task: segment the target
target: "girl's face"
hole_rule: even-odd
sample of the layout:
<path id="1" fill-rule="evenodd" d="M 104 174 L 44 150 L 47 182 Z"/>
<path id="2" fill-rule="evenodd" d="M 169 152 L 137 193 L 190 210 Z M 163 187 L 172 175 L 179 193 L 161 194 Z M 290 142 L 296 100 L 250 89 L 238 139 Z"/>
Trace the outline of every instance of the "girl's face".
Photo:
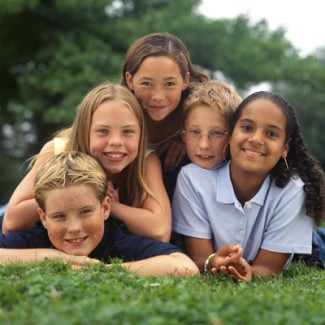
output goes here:
<path id="1" fill-rule="evenodd" d="M 47 230 L 50 241 L 57 249 L 72 255 L 87 256 L 99 245 L 104 233 L 104 221 L 108 218 L 110 210 L 109 198 L 107 196 L 101 204 L 99 199 L 95 196 L 94 192 L 88 185 L 73 185 L 60 189 L 55 189 L 45 193 L 45 201 L 46 211 L 38 209 L 41 221 Z"/>
<path id="2" fill-rule="evenodd" d="M 119 173 L 126 167 L 136 159 L 138 153 L 141 131 L 137 118 L 127 105 L 119 101 L 112 100 L 101 103 L 92 116 L 89 139 L 90 143 L 90 155 L 95 158 L 105 170 L 109 179 L 114 175 Z"/>
<path id="3" fill-rule="evenodd" d="M 247 105 L 243 110 L 240 117 L 236 123 L 230 140 L 231 168 L 233 179 L 235 179 L 234 173 L 246 173 L 252 173 L 256 176 L 258 175 L 263 179 L 267 176 L 280 159 L 287 156 L 290 147 L 286 141 L 286 117 L 280 108 L 270 100 L 264 99 L 257 99 Z"/>
<path id="4" fill-rule="evenodd" d="M 184 80 L 179 67 L 175 61 L 165 56 L 153 57 L 147 57 L 141 64 L 134 76 L 127 72 L 126 75 L 127 85 L 134 93 L 141 106 L 147 114 L 149 118 L 155 121 L 162 121 L 178 107 L 181 97 L 182 92 L 189 86 L 189 73 Z"/>
<path id="5" fill-rule="evenodd" d="M 221 163 L 224 159 L 223 149 L 228 141 L 228 134 L 224 133 L 229 131 L 229 124 L 227 119 L 214 108 L 203 104 L 192 109 L 188 115 L 184 124 L 183 141 L 185 142 L 187 153 L 191 161 L 198 166 L 206 169 L 210 169 Z"/>

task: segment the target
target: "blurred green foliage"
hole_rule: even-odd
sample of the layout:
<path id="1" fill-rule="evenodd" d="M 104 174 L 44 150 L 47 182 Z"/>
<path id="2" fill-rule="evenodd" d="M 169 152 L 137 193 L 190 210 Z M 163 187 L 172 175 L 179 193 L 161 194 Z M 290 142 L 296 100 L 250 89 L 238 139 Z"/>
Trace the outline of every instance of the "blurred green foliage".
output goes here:
<path id="1" fill-rule="evenodd" d="M 68 126 L 72 121 L 79 103 L 90 88 L 103 81 L 119 82 L 121 78 L 121 70 L 124 56 L 129 46 L 138 38 L 145 34 L 160 31 L 170 32 L 181 38 L 189 49 L 193 62 L 205 68 L 214 79 L 230 82 L 244 97 L 256 84 L 265 83 L 285 97 L 297 110 L 307 144 L 325 166 L 325 137 L 321 129 L 325 123 L 325 47 L 306 57 L 300 57 L 298 50 L 285 38 L 285 29 L 270 30 L 265 19 L 252 24 L 247 16 L 240 16 L 234 19 L 213 20 L 207 18 L 197 13 L 200 0 L 17 0 L 0 0 L 0 128 L 4 125 L 16 125 L 28 120 L 37 138 L 33 153 L 37 152 L 42 144 L 58 129 Z"/>

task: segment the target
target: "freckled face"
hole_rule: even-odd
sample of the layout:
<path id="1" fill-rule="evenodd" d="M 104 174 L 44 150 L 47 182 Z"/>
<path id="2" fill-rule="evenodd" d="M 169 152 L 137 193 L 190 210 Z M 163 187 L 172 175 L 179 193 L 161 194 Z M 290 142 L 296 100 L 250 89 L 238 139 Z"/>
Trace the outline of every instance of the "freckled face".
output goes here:
<path id="1" fill-rule="evenodd" d="M 234 179 L 236 173 L 251 173 L 258 175 L 262 178 L 266 177 L 277 163 L 281 157 L 286 157 L 289 150 L 289 145 L 285 142 L 286 136 L 285 130 L 286 126 L 286 117 L 280 108 L 270 100 L 264 99 L 256 99 L 244 108 L 239 119 L 236 124 L 230 142 L 230 150 L 232 159 L 231 170 Z"/>
<path id="2" fill-rule="evenodd" d="M 62 251 L 72 255 L 87 256 L 95 249 L 102 239 L 104 232 L 104 222 L 108 217 L 110 210 L 109 200 L 107 197 L 101 204 L 91 188 L 85 185 L 74 185 L 65 188 L 52 190 L 45 193 L 45 201 L 46 211 L 39 210 L 40 218 L 45 228 L 47 229 L 49 238 L 54 247 Z"/>
<path id="3" fill-rule="evenodd" d="M 193 163 L 203 168 L 210 169 L 221 163 L 224 160 L 223 153 L 224 148 L 228 141 L 228 135 L 223 135 L 223 138 L 217 141 L 212 141 L 207 134 L 222 134 L 229 131 L 229 123 L 225 116 L 224 116 L 215 109 L 207 105 L 198 105 L 197 107 L 193 108 L 188 115 L 184 124 L 185 133 L 183 133 L 183 139 L 185 143 L 188 156 Z M 191 132 L 201 133 L 201 136 L 195 140 L 191 138 L 190 133 Z"/>
<path id="4" fill-rule="evenodd" d="M 128 87 L 134 92 L 135 96 L 149 118 L 155 121 L 159 121 L 163 120 L 178 107 L 181 97 L 182 92 L 189 86 L 189 75 L 184 79 L 181 74 L 180 68 L 176 62 L 168 57 L 164 56 L 157 57 L 153 56 L 151 57 L 147 57 L 141 64 L 134 76 L 127 72 L 126 77 Z"/>
<path id="5" fill-rule="evenodd" d="M 126 104 L 119 101 L 114 101 L 110 100 L 105 102 L 98 106 L 92 117 L 90 129 L 90 153 L 101 165 L 109 178 L 121 171 L 136 159 L 138 152 L 141 132 L 138 120 L 135 115 Z"/>

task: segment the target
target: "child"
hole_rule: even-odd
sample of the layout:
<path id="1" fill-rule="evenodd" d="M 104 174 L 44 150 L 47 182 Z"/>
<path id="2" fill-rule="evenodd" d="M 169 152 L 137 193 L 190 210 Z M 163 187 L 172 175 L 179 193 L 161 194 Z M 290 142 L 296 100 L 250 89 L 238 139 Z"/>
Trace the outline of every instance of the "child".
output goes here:
<path id="1" fill-rule="evenodd" d="M 182 120 L 182 135 L 186 148 L 188 156 L 191 162 L 203 168 L 211 169 L 223 162 L 228 154 L 224 149 L 228 141 L 229 127 L 230 120 L 234 112 L 242 100 L 240 96 L 228 85 L 225 83 L 213 81 L 208 81 L 199 84 L 192 90 L 190 94 L 184 102 L 184 106 Z M 173 243 L 179 247 L 184 248 L 182 236 L 173 231 L 172 234 Z"/>
<path id="2" fill-rule="evenodd" d="M 173 202 L 173 229 L 185 236 L 185 247 L 187 253 L 201 269 L 205 263 L 207 269 L 217 269 L 221 267 L 215 264 L 215 251 L 226 245 L 232 244 L 241 246 L 246 267 L 246 273 L 238 272 L 235 267 L 225 265 L 221 271 L 231 273 L 241 280 L 248 281 L 255 275 L 264 276 L 277 273 L 290 261 L 289 256 L 294 253 L 311 253 L 311 248 L 313 224 L 320 224 L 324 216 L 325 206 L 324 175 L 320 167 L 308 152 L 302 138 L 299 125 L 292 107 L 278 95 L 262 91 L 248 96 L 239 106 L 235 113 L 231 124 L 229 141 L 231 158 L 230 162 L 214 169 L 204 169 L 192 164 L 185 166 L 179 174 Z"/>
<path id="3" fill-rule="evenodd" d="M 187 153 L 191 162 L 202 168 L 210 169 L 213 168 L 225 160 L 227 153 L 223 150 L 228 142 L 229 126 L 230 120 L 235 111 L 242 100 L 240 96 L 228 85 L 225 83 L 214 81 L 209 81 L 197 85 L 191 93 L 184 103 L 183 119 L 182 126 L 183 141 L 185 142 Z"/>
<path id="4" fill-rule="evenodd" d="M 144 237 L 133 235 L 128 232 L 121 222 L 109 216 L 110 212 L 110 200 L 107 194 L 106 174 L 96 160 L 82 152 L 64 152 L 54 156 L 42 165 L 35 178 L 34 188 L 36 201 L 39 205 L 38 212 L 44 228 L 39 225 L 30 230 L 0 236 L 0 263 L 5 263 L 11 261 L 30 262 L 41 261 L 47 258 L 58 258 L 76 265 L 102 262 L 109 263 L 112 258 L 122 258 L 125 262 L 121 266 L 139 275 L 162 275 L 167 274 L 179 276 L 193 276 L 198 270 L 195 264 L 184 254 L 171 244 L 160 242 Z"/>
<path id="5" fill-rule="evenodd" d="M 142 37 L 133 44 L 129 49 L 126 55 L 123 67 L 123 77 L 122 84 L 128 86 L 134 93 L 145 113 L 145 120 L 149 138 L 150 148 L 156 150 L 161 160 L 164 171 L 163 175 L 165 184 L 168 194 L 171 200 L 175 186 L 178 173 L 181 167 L 189 162 L 185 154 L 185 149 L 184 144 L 181 140 L 181 111 L 182 103 L 195 83 L 206 81 L 210 78 L 200 68 L 191 62 L 189 52 L 181 40 L 172 34 L 166 33 L 154 33 Z"/>
<path id="6" fill-rule="evenodd" d="M 167 194 L 163 184 L 161 168 L 159 160 L 153 153 L 149 153 L 146 147 L 147 141 L 142 110 L 132 93 L 125 86 L 104 83 L 91 90 L 83 99 L 71 128 L 61 133 L 61 142 L 59 137 L 45 145 L 29 172 L 14 192 L 5 215 L 3 227 L 5 232 L 22 230 L 33 226 L 38 219 L 37 208 L 37 203 L 34 198 L 33 185 L 36 173 L 42 164 L 56 153 L 63 150 L 84 152 L 94 157 L 103 167 L 110 182 L 108 190 L 113 199 L 111 203 L 112 212 L 116 217 L 125 222 L 129 230 L 134 233 L 165 241 L 169 241 L 171 229 L 171 209 Z"/>

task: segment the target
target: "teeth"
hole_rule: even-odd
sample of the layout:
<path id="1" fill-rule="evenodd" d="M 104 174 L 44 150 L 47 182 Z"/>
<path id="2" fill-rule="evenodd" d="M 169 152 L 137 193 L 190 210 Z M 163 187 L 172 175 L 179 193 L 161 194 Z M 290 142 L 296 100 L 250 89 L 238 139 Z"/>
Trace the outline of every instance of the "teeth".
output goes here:
<path id="1" fill-rule="evenodd" d="M 252 154 L 250 155 L 262 156 L 262 154 L 254 151 L 246 150 L 247 149 L 243 150 L 247 153 Z"/>
<path id="2" fill-rule="evenodd" d="M 78 243 L 84 240 L 84 238 L 80 238 L 76 239 L 72 239 L 68 241 L 70 242 L 75 243 Z"/>
<path id="3" fill-rule="evenodd" d="M 112 154 L 108 154 L 108 157 L 115 158 L 120 158 L 124 155 L 122 154 L 114 154 L 110 153 Z"/>

